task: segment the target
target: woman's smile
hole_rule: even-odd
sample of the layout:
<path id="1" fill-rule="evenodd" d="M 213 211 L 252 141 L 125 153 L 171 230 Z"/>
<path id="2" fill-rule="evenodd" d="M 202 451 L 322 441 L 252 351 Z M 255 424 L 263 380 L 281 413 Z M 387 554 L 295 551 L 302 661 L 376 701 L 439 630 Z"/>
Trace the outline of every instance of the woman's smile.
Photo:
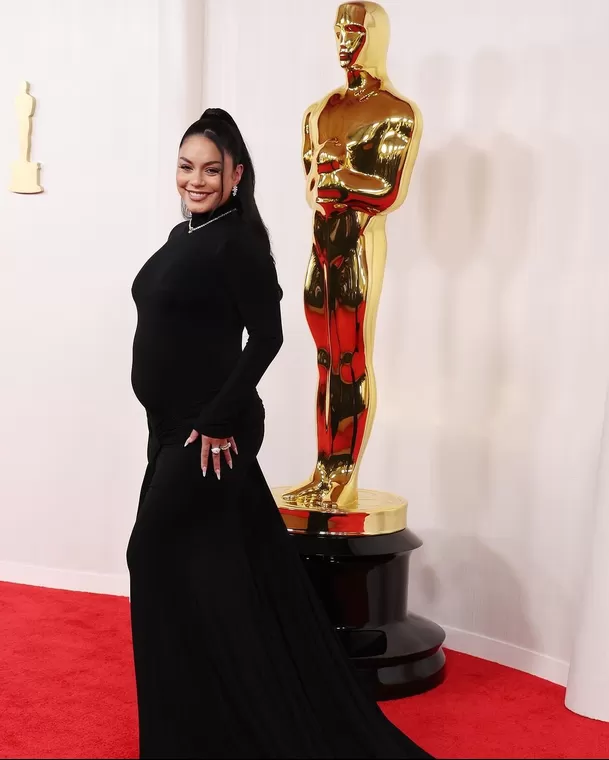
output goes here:
<path id="1" fill-rule="evenodd" d="M 188 190 L 189 197 L 195 202 L 199 202 L 206 199 L 212 193 L 204 192 L 200 191 Z"/>

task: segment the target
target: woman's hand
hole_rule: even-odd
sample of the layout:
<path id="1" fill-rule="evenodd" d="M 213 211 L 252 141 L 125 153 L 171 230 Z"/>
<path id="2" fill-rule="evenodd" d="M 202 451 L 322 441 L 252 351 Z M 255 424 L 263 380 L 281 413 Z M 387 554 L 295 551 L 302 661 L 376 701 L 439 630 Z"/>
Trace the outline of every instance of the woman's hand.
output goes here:
<path id="1" fill-rule="evenodd" d="M 189 437 L 184 444 L 185 447 L 197 440 L 201 436 L 201 468 L 204 477 L 206 475 L 210 452 L 211 451 L 213 468 L 219 481 L 221 477 L 221 457 L 223 455 L 229 467 L 232 469 L 232 461 L 231 450 L 238 454 L 237 447 L 233 437 L 229 438 L 212 438 L 202 435 L 200 436 L 199 432 L 193 429 Z"/>

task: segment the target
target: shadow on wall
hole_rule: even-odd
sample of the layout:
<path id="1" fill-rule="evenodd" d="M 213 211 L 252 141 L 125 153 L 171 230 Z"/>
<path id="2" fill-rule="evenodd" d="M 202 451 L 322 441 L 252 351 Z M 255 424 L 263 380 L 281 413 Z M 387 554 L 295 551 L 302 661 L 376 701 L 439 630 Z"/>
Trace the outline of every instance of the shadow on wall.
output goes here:
<path id="1" fill-rule="evenodd" d="M 520 71 L 493 51 L 478 54 L 467 73 L 466 87 L 459 89 L 459 72 L 450 58 L 433 58 L 423 65 L 419 90 L 426 98 L 419 103 L 431 134 L 462 112 L 464 128 L 442 145 L 428 148 L 423 143 L 414 179 L 419 186 L 420 253 L 435 263 L 441 282 L 437 342 L 436 415 L 429 422 L 433 437 L 430 459 L 430 516 L 439 529 L 421 532 L 428 545 L 413 557 L 413 608 L 432 615 L 441 622 L 532 650 L 546 651 L 547 642 L 537 641 L 528 616 L 529 573 L 534 572 L 536 589 L 544 588 L 554 599 L 546 603 L 555 618 L 564 618 L 564 595 L 536 555 L 542 505 L 544 476 L 536 461 L 548 435 L 546 417 L 554 413 L 547 392 L 548 363 L 559 357 L 560 328 L 549 326 L 558 344 L 549 356 L 547 323 L 561 318 L 561 291 L 574 228 L 573 188 L 577 178 L 573 147 L 557 131 L 555 118 L 556 96 L 562 90 L 561 69 L 555 51 L 536 50 Z M 537 103 L 537 113 L 527 113 L 527 103 L 517 84 L 532 79 L 530 102 Z M 411 260 L 394 256 L 395 277 L 407 278 Z M 465 92 L 465 103 L 450 102 L 459 91 Z M 517 137 L 524 131 L 533 138 L 527 143 Z M 399 324 L 401 314 L 393 313 L 392 321 Z"/>
<path id="2" fill-rule="evenodd" d="M 440 57 L 425 62 L 420 89 L 428 102 L 420 103 L 426 123 L 436 132 L 457 113 L 463 113 L 463 129 L 439 147 L 422 148 L 415 177 L 420 187 L 421 252 L 434 262 L 441 278 L 439 317 L 435 338 L 438 361 L 436 425 L 431 452 L 431 510 L 442 530 L 427 534 L 427 541 L 432 542 L 434 562 L 418 572 L 420 587 L 412 598 L 433 609 L 436 585 L 442 587 L 441 622 L 490 636 L 497 628 L 493 620 L 504 620 L 500 637 L 532 650 L 536 645 L 526 609 L 526 594 L 508 560 L 489 548 L 479 536 L 497 529 L 490 513 L 495 475 L 495 433 L 509 400 L 510 376 L 509 316 L 506 312 L 509 290 L 530 250 L 531 217 L 536 199 L 535 164 L 531 150 L 511 133 L 501 130 L 500 116 L 508 96 L 509 73 L 507 65 L 500 55 L 491 52 L 478 55 L 468 73 L 463 103 L 450 102 L 459 89 L 454 61 Z M 507 434 L 508 448 L 521 460 L 511 473 L 517 477 L 509 487 L 511 498 L 518 504 L 519 539 L 526 532 L 530 487 L 526 462 L 528 444 L 535 406 L 533 398 L 520 398 L 519 424 Z M 499 614 L 509 609 L 509 617 Z"/>
<path id="3" fill-rule="evenodd" d="M 536 200 L 534 155 L 524 143 L 500 128 L 500 114 L 508 95 L 509 68 L 499 55 L 484 52 L 474 60 L 468 77 L 469 95 L 463 107 L 465 130 L 451 138 L 444 146 L 423 153 L 419 173 L 422 195 L 421 216 L 424 251 L 438 265 L 443 282 L 437 351 L 439 355 L 439 424 L 432 470 L 433 506 L 444 525 L 476 534 L 484 528 L 485 512 L 489 509 L 494 452 L 490 442 L 509 401 L 513 348 L 510 344 L 510 316 L 507 312 L 510 287 L 530 251 L 531 218 Z M 425 88 L 433 98 L 437 91 L 435 112 L 439 119 L 447 90 L 453 88 L 454 67 L 448 59 L 437 59 L 424 68 Z M 526 452 L 536 406 L 534 398 L 520 398 L 519 403 L 527 406 L 518 413 L 518 425 L 509 432 L 510 448 Z M 522 466 L 517 498 L 525 515 L 529 496 Z"/>

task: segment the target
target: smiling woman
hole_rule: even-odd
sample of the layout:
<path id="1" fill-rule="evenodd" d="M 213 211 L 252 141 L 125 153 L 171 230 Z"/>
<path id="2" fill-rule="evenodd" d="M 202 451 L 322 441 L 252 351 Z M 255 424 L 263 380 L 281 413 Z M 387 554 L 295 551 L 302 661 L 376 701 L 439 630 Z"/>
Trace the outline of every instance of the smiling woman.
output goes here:
<path id="1" fill-rule="evenodd" d="M 234 159 L 228 154 L 225 159 L 217 144 L 208 136 L 196 134 L 185 139 L 180 148 L 177 175 L 177 186 L 185 207 L 191 215 L 211 212 L 228 200 L 231 190 L 235 195 L 243 173 L 243 164 L 234 165 Z"/>
<path id="2" fill-rule="evenodd" d="M 425 753 L 393 726 L 360 688 L 352 668 L 312 586 L 256 460 L 264 434 L 264 409 L 255 388 L 282 344 L 281 295 L 267 233 L 254 199 L 254 172 L 246 146 L 232 118 L 223 111 L 212 110 L 187 130 L 179 149 L 176 185 L 190 218 L 173 229 L 166 244 L 143 266 L 132 287 L 139 318 L 133 347 L 133 387 L 147 414 L 150 433 L 148 466 L 127 554 L 131 586 L 131 618 L 138 700 L 140 758 L 237 758 L 426 757 Z M 244 329 L 249 333 L 246 347 L 241 348 Z"/>
<path id="3" fill-rule="evenodd" d="M 187 129 L 180 144 L 176 179 L 178 191 L 181 197 L 184 217 L 191 219 L 190 230 L 210 220 L 212 214 L 221 206 L 224 213 L 232 208 L 229 203 L 231 192 L 235 200 L 234 205 L 257 239 L 270 251 L 270 241 L 266 227 L 262 219 L 255 200 L 255 172 L 249 152 L 233 119 L 221 109 L 206 109 L 201 118 Z"/>

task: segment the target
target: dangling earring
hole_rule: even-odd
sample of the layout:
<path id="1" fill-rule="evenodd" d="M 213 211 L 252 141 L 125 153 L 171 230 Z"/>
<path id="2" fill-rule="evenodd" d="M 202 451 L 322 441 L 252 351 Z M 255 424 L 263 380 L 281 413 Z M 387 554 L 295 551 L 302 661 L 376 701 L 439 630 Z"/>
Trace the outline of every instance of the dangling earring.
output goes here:
<path id="1" fill-rule="evenodd" d="M 237 194 L 238 190 L 238 186 L 235 184 L 232 189 L 232 194 L 234 198 Z"/>

